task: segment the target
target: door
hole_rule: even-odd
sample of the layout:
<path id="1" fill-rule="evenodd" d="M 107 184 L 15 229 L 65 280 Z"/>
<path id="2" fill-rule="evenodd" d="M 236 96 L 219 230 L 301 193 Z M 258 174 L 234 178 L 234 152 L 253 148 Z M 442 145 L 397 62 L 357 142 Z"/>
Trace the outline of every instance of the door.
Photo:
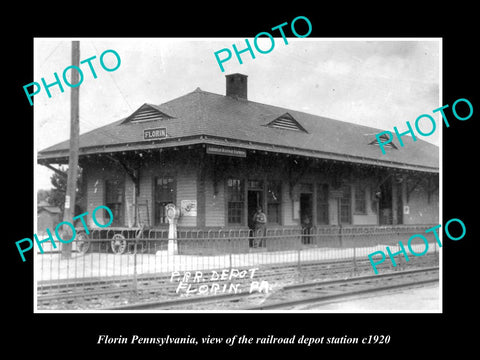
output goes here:
<path id="1" fill-rule="evenodd" d="M 313 211 L 312 210 L 313 198 L 313 194 L 309 193 L 300 193 L 300 217 L 302 229 L 302 243 L 305 244 L 311 243 L 310 232 L 311 232 Z"/>
<path id="2" fill-rule="evenodd" d="M 392 199 L 392 186 L 391 177 L 389 179 L 383 182 L 380 186 L 379 212 L 379 225 L 391 225 L 393 222 Z"/>
<path id="3" fill-rule="evenodd" d="M 396 203 L 397 207 L 396 216 L 397 216 L 396 220 L 396 224 L 403 224 L 403 205 L 402 192 L 402 188 L 401 184 L 397 184 L 396 187 Z"/>
<path id="4" fill-rule="evenodd" d="M 125 187 L 123 179 L 117 178 L 112 179 L 107 179 L 105 182 L 105 203 L 108 208 L 112 211 L 113 216 L 113 220 L 111 226 L 124 226 L 124 207 Z"/>
<path id="5" fill-rule="evenodd" d="M 253 217 L 256 211 L 258 206 L 262 207 L 262 209 L 265 213 L 265 209 L 263 209 L 263 191 L 261 190 L 248 190 L 247 199 L 248 226 L 251 230 L 252 229 L 254 228 Z"/>

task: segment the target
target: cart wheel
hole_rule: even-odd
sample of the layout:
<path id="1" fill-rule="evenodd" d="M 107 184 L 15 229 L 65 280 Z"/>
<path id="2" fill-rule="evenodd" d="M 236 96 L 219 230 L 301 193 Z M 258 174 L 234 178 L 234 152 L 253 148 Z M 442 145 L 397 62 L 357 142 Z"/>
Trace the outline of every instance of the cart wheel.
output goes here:
<path id="1" fill-rule="evenodd" d="M 91 242 L 88 236 L 85 232 L 82 232 L 77 235 L 77 239 L 76 241 L 77 245 L 77 249 L 80 253 L 84 254 L 88 252 L 90 248 L 90 244 Z"/>
<path id="2" fill-rule="evenodd" d="M 125 251 L 127 247 L 127 241 L 123 235 L 121 234 L 115 234 L 112 239 L 111 242 L 111 248 L 113 253 L 116 254 L 123 254 Z"/>

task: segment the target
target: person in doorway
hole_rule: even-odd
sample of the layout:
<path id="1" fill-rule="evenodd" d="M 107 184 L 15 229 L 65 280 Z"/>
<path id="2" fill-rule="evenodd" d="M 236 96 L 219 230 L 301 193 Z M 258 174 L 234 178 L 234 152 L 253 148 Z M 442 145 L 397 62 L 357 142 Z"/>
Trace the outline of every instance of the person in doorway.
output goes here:
<path id="1" fill-rule="evenodd" d="M 265 214 L 260 206 L 258 206 L 252 218 L 254 227 L 254 239 L 253 246 L 255 247 L 259 247 L 263 246 L 263 237 L 265 236 L 265 232 L 266 228 L 267 218 Z"/>
<path id="2" fill-rule="evenodd" d="M 312 226 L 310 218 L 308 215 L 304 215 L 302 219 L 302 234 L 303 232 L 302 240 L 303 244 L 310 244 L 311 242 L 311 236 L 310 238 L 311 230 Z"/>

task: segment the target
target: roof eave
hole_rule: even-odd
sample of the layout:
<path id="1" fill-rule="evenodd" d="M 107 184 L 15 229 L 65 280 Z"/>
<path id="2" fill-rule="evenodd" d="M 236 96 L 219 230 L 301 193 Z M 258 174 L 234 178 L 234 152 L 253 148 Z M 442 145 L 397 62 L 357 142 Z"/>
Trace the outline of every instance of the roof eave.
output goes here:
<path id="1" fill-rule="evenodd" d="M 261 143 L 216 137 L 207 135 L 196 136 L 147 141 L 133 143 L 85 147 L 79 149 L 79 156 L 102 154 L 130 151 L 139 151 L 170 148 L 181 146 L 209 144 L 241 148 L 256 151 L 263 151 L 267 153 L 275 153 L 309 157 L 319 159 L 336 161 L 359 164 L 385 167 L 433 173 L 439 173 L 439 166 L 429 166 L 416 164 L 412 164 L 344 154 L 339 154 L 299 148 Z M 39 152 L 37 156 L 38 163 L 57 163 L 61 164 L 68 163 L 68 149 L 63 150 L 47 151 Z"/>

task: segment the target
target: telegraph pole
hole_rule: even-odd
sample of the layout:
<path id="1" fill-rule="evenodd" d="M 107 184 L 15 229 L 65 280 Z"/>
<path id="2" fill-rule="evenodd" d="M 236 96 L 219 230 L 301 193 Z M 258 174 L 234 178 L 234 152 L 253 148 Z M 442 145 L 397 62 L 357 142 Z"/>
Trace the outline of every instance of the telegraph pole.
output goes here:
<path id="1" fill-rule="evenodd" d="M 77 185 L 78 165 L 79 139 L 79 86 L 71 87 L 71 105 L 70 144 L 69 159 L 67 185 L 63 221 L 73 224 L 73 220 L 75 209 L 76 189 Z M 79 68 L 80 54 L 80 41 L 72 41 L 72 65 Z M 62 258 L 67 259 L 71 257 L 72 242 L 62 243 Z M 71 228 L 64 225 L 62 239 L 67 240 L 73 236 Z M 71 84 L 79 84 L 79 72 L 72 68 L 71 73 Z"/>

